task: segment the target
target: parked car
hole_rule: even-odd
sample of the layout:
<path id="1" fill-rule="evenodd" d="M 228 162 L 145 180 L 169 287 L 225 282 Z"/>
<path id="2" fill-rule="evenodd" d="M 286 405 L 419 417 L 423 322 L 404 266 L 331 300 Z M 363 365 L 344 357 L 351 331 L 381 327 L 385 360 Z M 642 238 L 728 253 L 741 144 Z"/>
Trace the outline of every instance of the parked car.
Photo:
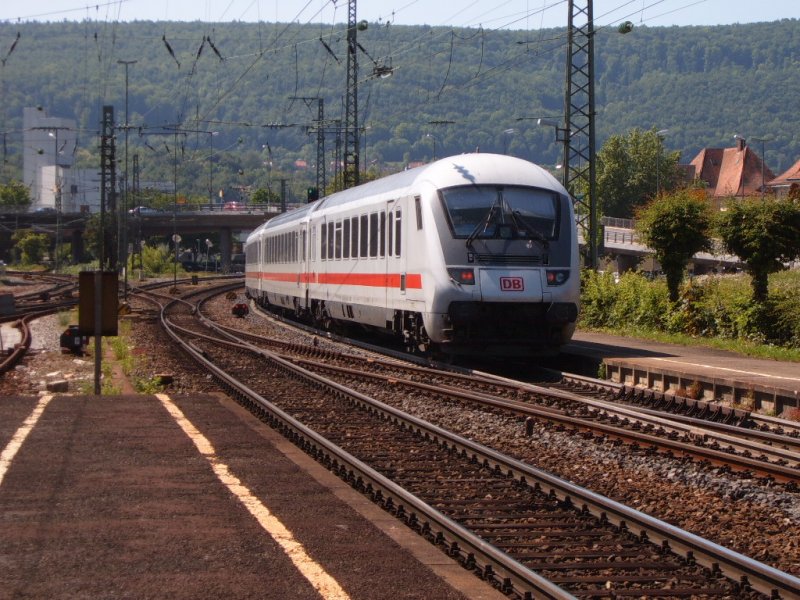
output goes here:
<path id="1" fill-rule="evenodd" d="M 138 216 L 143 215 L 156 214 L 160 212 L 159 210 L 154 208 L 143 206 L 139 206 L 128 210 L 129 214 Z"/>
<path id="2" fill-rule="evenodd" d="M 230 201 L 223 204 L 223 210 L 245 210 L 245 205 L 241 203 L 234 201 Z"/>

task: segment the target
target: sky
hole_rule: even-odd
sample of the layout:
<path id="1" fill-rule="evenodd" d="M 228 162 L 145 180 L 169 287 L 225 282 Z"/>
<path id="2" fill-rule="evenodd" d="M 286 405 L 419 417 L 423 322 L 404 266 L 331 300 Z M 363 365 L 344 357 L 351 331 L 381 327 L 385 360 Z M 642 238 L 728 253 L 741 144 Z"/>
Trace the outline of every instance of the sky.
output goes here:
<path id="1" fill-rule="evenodd" d="M 81 20 L 112 21 L 202 21 L 209 22 L 254 21 L 316 23 L 340 23 L 348 21 L 348 0 L 101 0 L 90 5 L 78 0 L 4 0 L 0 5 L 0 22 Z M 567 26 L 567 0 L 361 0 L 357 4 L 357 19 L 382 24 L 481 27 L 495 29 L 534 30 L 542 28 Z M 630 20 L 635 26 L 706 25 L 776 21 L 785 18 L 800 19 L 800 0 L 593 0 L 595 27 L 614 25 Z M 578 6 L 582 6 L 585 0 L 578 0 Z"/>

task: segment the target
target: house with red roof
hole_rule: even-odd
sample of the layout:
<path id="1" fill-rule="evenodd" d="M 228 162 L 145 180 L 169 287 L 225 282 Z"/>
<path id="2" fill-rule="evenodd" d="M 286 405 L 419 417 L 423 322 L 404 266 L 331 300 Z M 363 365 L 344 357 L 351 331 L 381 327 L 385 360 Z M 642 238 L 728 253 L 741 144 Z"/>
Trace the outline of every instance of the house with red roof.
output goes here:
<path id="1" fill-rule="evenodd" d="M 699 180 L 705 182 L 708 196 L 716 209 L 722 209 L 725 199 L 731 197 L 742 197 L 759 195 L 769 187 L 769 183 L 775 179 L 775 175 L 765 165 L 761 157 L 746 144 L 746 140 L 738 137 L 736 146 L 731 148 L 706 148 L 701 150 L 689 164 L 688 171 L 695 181 Z"/>
<path id="2" fill-rule="evenodd" d="M 767 187 L 773 191 L 781 193 L 788 192 L 793 186 L 797 187 L 800 183 L 800 159 L 785 172 L 767 182 Z"/>

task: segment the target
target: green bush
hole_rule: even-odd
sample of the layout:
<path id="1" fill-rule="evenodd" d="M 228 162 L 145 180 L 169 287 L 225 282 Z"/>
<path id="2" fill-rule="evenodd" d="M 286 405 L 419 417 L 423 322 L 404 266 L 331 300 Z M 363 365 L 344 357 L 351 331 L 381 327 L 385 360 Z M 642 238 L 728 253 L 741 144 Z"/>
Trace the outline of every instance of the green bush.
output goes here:
<path id="1" fill-rule="evenodd" d="M 582 274 L 582 292 L 580 326 L 586 328 L 599 328 L 628 333 L 665 333 L 707 338 L 718 338 L 779 346 L 785 348 L 800 348 L 800 272 L 786 272 L 773 275 L 771 281 L 771 292 L 768 301 L 761 304 L 752 301 L 749 278 L 743 275 L 698 277 L 684 281 L 681 285 L 678 302 L 669 303 L 666 285 L 663 279 L 651 281 L 641 274 L 630 272 L 619 277 L 616 283 L 614 273 L 599 273 L 587 271 Z"/>

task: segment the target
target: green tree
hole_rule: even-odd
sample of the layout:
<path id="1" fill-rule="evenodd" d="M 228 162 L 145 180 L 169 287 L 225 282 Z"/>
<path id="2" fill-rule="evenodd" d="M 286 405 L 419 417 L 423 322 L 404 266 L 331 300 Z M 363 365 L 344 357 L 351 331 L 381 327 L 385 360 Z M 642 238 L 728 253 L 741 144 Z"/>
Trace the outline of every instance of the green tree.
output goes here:
<path id="1" fill-rule="evenodd" d="M 47 234 L 37 234 L 29 229 L 23 229 L 15 232 L 12 237 L 15 247 L 20 252 L 20 263 L 27 265 L 41 263 L 49 245 L 49 240 Z"/>
<path id="2" fill-rule="evenodd" d="M 263 188 L 258 188 L 251 194 L 251 203 L 255 204 L 264 205 L 276 203 L 280 203 L 280 196 L 276 193 L 270 190 Z"/>
<path id="3" fill-rule="evenodd" d="M 738 256 L 745 264 L 751 279 L 753 298 L 756 302 L 764 303 L 768 296 L 768 279 L 769 273 L 781 270 L 784 264 L 800 256 L 800 203 L 791 199 L 783 200 L 765 200 L 751 198 L 742 200 L 729 199 L 727 212 L 720 213 L 717 223 L 717 230 L 726 250 Z"/>
<path id="4" fill-rule="evenodd" d="M 659 196 L 637 211 L 636 228 L 642 242 L 652 249 L 666 276 L 670 300 L 674 302 L 678 300 L 680 283 L 687 264 L 694 254 L 711 248 L 710 233 L 712 226 L 712 219 L 709 206 L 703 194 L 693 193 L 687 189 L 673 193 Z"/>
<path id="5" fill-rule="evenodd" d="M 165 244 L 160 244 L 156 246 L 144 246 L 142 249 L 142 262 L 145 273 L 149 276 L 154 276 L 161 275 L 172 272 L 174 268 L 174 261 L 175 253 Z"/>
<path id="6" fill-rule="evenodd" d="M 623 136 L 610 136 L 597 155 L 596 193 L 598 197 L 600 210 L 603 215 L 630 219 L 636 213 L 636 208 L 645 204 L 648 200 L 657 196 L 659 192 L 670 191 L 674 189 L 678 180 L 677 167 L 680 152 L 665 152 L 662 139 L 654 129 L 646 131 L 635 128 Z"/>
<path id="7" fill-rule="evenodd" d="M 0 185 L 0 206 L 5 207 L 18 207 L 23 209 L 28 207 L 31 202 L 30 196 L 28 188 L 18 181 L 12 181 L 4 185 Z"/>

